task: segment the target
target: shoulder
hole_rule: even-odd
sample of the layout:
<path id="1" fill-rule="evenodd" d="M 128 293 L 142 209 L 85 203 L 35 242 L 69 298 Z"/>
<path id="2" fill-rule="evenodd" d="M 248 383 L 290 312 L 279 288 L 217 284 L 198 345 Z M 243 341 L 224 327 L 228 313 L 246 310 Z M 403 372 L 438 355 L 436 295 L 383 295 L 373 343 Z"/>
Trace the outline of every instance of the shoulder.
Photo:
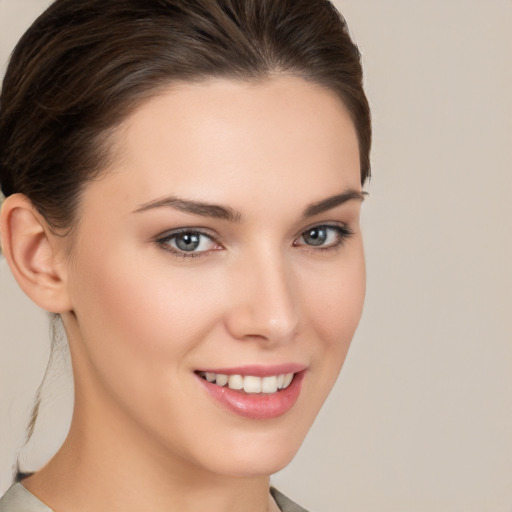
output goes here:
<path id="1" fill-rule="evenodd" d="M 308 512 L 307 510 L 295 503 L 276 489 L 274 487 L 270 487 L 270 492 L 272 496 L 277 504 L 281 512 Z"/>
<path id="2" fill-rule="evenodd" d="M 24 487 L 21 483 L 16 483 L 10 488 L 0 500 L 0 512 L 52 512 L 52 510 L 44 504 Z"/>

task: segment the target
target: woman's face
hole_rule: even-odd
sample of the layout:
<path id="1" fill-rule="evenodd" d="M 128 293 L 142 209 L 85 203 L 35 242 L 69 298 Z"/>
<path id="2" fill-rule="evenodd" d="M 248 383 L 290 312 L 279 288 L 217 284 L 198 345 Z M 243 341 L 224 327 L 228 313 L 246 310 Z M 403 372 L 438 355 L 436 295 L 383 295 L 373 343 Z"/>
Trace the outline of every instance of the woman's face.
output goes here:
<path id="1" fill-rule="evenodd" d="M 359 220 L 361 197 L 358 145 L 354 126 L 339 99 L 331 92 L 295 77 L 283 76 L 255 84 L 216 79 L 197 84 L 176 86 L 144 103 L 118 128 L 114 150 L 114 163 L 103 178 L 89 184 L 82 195 L 75 243 L 68 261 L 68 289 L 74 311 L 63 316 L 70 340 L 76 383 L 76 418 L 96 431 L 95 435 L 129 443 L 135 453 L 138 445 L 153 446 L 159 458 L 222 475 L 269 475 L 290 462 L 337 378 L 362 311 L 365 286 L 365 268 Z"/>

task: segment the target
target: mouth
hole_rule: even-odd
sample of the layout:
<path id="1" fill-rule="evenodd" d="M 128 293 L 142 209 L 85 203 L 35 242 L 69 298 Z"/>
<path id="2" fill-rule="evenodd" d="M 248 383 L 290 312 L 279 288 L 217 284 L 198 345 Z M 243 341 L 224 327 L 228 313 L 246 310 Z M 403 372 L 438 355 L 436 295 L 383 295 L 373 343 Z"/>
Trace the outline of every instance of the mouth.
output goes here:
<path id="1" fill-rule="evenodd" d="M 213 371 L 205 370 L 199 370 L 195 372 L 199 382 L 211 398 L 222 407 L 239 416 L 258 420 L 275 418 L 283 415 L 293 407 L 300 394 L 306 370 L 305 366 L 293 365 L 283 365 L 275 367 L 256 367 L 258 366 Z"/>
<path id="2" fill-rule="evenodd" d="M 275 375 L 262 377 L 253 375 L 227 374 L 201 371 L 197 373 L 200 377 L 210 383 L 220 387 L 227 387 L 232 390 L 238 391 L 242 391 L 247 394 L 272 394 L 277 393 L 289 387 L 293 380 L 295 373 L 283 373 Z"/>

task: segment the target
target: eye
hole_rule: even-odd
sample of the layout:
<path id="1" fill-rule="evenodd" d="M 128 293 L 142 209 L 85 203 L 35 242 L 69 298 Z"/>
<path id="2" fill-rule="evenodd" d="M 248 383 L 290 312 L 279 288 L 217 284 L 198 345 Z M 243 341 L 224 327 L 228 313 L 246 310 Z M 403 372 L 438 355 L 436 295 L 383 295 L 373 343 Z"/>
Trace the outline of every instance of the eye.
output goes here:
<path id="1" fill-rule="evenodd" d="M 164 249 L 184 257 L 197 256 L 219 247 L 215 240 L 210 236 L 202 232 L 191 230 L 181 230 L 169 233 L 157 240 L 157 244 L 163 247 Z"/>
<path id="2" fill-rule="evenodd" d="M 308 229 L 302 233 L 298 239 L 294 242 L 294 246 L 299 246 L 304 245 L 321 249 L 327 249 L 336 247 L 344 243 L 353 233 L 346 227 L 337 225 L 320 225 Z"/>

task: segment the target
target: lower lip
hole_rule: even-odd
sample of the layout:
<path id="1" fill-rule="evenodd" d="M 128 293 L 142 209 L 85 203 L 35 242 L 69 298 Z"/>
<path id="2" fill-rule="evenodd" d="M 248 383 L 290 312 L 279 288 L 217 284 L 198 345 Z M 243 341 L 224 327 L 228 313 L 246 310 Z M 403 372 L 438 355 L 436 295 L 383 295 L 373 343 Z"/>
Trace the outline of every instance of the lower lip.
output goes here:
<path id="1" fill-rule="evenodd" d="M 241 416 L 252 419 L 272 419 L 283 415 L 291 409 L 297 400 L 300 393 L 305 372 L 304 370 L 295 374 L 291 383 L 287 388 L 274 393 L 267 393 L 250 394 L 237 390 L 233 390 L 226 386 L 222 387 L 216 385 L 198 376 L 197 377 L 208 393 L 218 402 L 229 410 Z"/>

